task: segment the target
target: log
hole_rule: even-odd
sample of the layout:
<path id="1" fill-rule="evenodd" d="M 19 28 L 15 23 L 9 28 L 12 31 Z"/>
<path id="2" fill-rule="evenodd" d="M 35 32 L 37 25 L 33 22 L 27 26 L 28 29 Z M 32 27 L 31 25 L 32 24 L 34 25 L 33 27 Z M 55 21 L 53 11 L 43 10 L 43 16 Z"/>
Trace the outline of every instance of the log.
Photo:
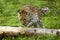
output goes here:
<path id="1" fill-rule="evenodd" d="M 47 34 L 60 35 L 60 29 L 48 29 L 44 28 L 46 29 L 42 28 L 29 28 L 21 27 L 17 27 L 5 26 L 0 26 L 0 36 L 4 35 L 11 36 L 15 36 L 22 35 L 26 35 L 30 36 L 34 35 Z"/>

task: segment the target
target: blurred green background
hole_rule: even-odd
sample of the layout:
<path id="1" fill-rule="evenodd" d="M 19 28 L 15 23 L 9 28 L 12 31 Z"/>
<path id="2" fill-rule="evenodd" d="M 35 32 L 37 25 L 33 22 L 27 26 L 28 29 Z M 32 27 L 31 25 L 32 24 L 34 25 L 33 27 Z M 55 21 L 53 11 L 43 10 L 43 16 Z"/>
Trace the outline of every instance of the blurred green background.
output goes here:
<path id="1" fill-rule="evenodd" d="M 45 28 L 56 29 L 60 29 L 60 0 L 0 0 L 0 26 L 21 26 L 22 25 L 18 19 L 17 13 L 18 15 L 18 10 L 25 4 L 33 4 L 34 6 L 41 7 L 49 7 L 50 8 L 50 12 L 49 12 L 45 15 L 43 15 L 43 22 L 45 26 Z M 44 35 L 36 37 L 36 40 L 56 40 L 60 40 L 60 36 L 48 35 Z M 33 37 L 20 36 L 20 37 L 15 38 L 17 39 L 12 38 L 12 39 L 9 37 L 10 38 L 5 38 L 2 40 L 31 40 L 35 40 L 35 39 L 34 35 Z"/>

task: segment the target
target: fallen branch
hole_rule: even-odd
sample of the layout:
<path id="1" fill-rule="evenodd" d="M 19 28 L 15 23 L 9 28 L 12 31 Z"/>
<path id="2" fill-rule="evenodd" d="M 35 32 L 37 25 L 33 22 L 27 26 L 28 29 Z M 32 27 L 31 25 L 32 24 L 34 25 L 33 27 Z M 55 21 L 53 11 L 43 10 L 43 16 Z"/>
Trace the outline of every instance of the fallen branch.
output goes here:
<path id="1" fill-rule="evenodd" d="M 36 35 L 45 34 L 49 34 L 60 35 L 60 29 L 49 29 L 37 28 L 26 28 L 20 27 L 16 27 L 4 26 L 0 26 L 0 36 L 3 35 L 8 35 L 13 36 L 17 36 L 21 34 L 28 35 L 28 36 L 32 35 Z"/>

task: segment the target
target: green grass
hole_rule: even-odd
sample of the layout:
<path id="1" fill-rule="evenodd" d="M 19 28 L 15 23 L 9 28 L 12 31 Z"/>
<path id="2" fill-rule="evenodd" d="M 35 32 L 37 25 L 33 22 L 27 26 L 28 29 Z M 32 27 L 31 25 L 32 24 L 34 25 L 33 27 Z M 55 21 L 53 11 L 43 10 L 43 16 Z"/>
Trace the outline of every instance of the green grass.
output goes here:
<path id="1" fill-rule="evenodd" d="M 39 7 L 44 7 L 48 5 L 49 5 L 47 1 L 37 0 L 0 0 L 0 26 L 22 26 L 21 22 L 18 20 L 17 12 L 18 13 L 17 11 L 25 4 L 32 4 Z M 56 29 L 60 29 L 60 12 L 58 12 L 58 13 L 52 10 L 49 14 L 43 16 L 43 21 L 45 28 Z M 34 39 L 39 40 L 60 40 L 60 36 L 55 36 L 57 35 L 53 36 L 55 35 L 49 35 L 45 34 L 47 35 L 42 35 L 29 37 L 27 36 L 19 35 L 19 37 L 13 38 L 15 37 L 10 38 L 12 37 L 4 37 L 3 40 L 36 40 Z M 57 8 L 60 8 L 59 4 L 60 5 L 58 2 L 57 4 L 59 5 L 55 5 Z M 53 6 L 52 7 L 54 6 L 52 3 Z M 50 5 L 49 7 L 51 7 Z M 54 9 L 55 9 L 55 8 L 54 7 Z M 55 15 L 56 15 L 56 16 L 55 17 Z M 59 15 L 59 16 L 58 17 L 58 15 Z"/>
<path id="2" fill-rule="evenodd" d="M 28 37 L 29 36 L 20 35 L 20 36 L 13 38 L 15 37 L 4 37 L 3 40 L 60 40 L 60 37 L 58 36 L 56 36 L 52 35 L 54 36 L 50 35 L 40 35 Z"/>
<path id="3" fill-rule="evenodd" d="M 60 29 L 60 24 L 59 26 L 60 22 L 60 17 L 56 16 L 51 16 L 53 17 L 49 16 L 51 17 L 44 17 L 43 20 L 44 24 L 46 28 L 56 29 Z"/>

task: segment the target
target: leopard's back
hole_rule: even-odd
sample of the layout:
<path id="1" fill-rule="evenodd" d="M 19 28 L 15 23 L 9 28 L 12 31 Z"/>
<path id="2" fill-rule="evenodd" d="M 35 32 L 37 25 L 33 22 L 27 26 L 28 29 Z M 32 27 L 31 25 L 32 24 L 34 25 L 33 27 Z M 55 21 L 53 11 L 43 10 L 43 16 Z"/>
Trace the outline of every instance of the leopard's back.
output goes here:
<path id="1" fill-rule="evenodd" d="M 30 23 L 34 19 L 35 20 L 35 18 L 41 19 L 40 15 L 41 16 L 40 11 L 37 8 L 31 5 L 26 5 L 21 8 L 21 11 L 19 12 L 19 18 L 20 18 L 20 20 L 22 24 L 27 26 L 28 23 Z M 35 17 L 37 15 L 37 17 Z M 34 18 L 35 17 L 35 18 Z"/>

